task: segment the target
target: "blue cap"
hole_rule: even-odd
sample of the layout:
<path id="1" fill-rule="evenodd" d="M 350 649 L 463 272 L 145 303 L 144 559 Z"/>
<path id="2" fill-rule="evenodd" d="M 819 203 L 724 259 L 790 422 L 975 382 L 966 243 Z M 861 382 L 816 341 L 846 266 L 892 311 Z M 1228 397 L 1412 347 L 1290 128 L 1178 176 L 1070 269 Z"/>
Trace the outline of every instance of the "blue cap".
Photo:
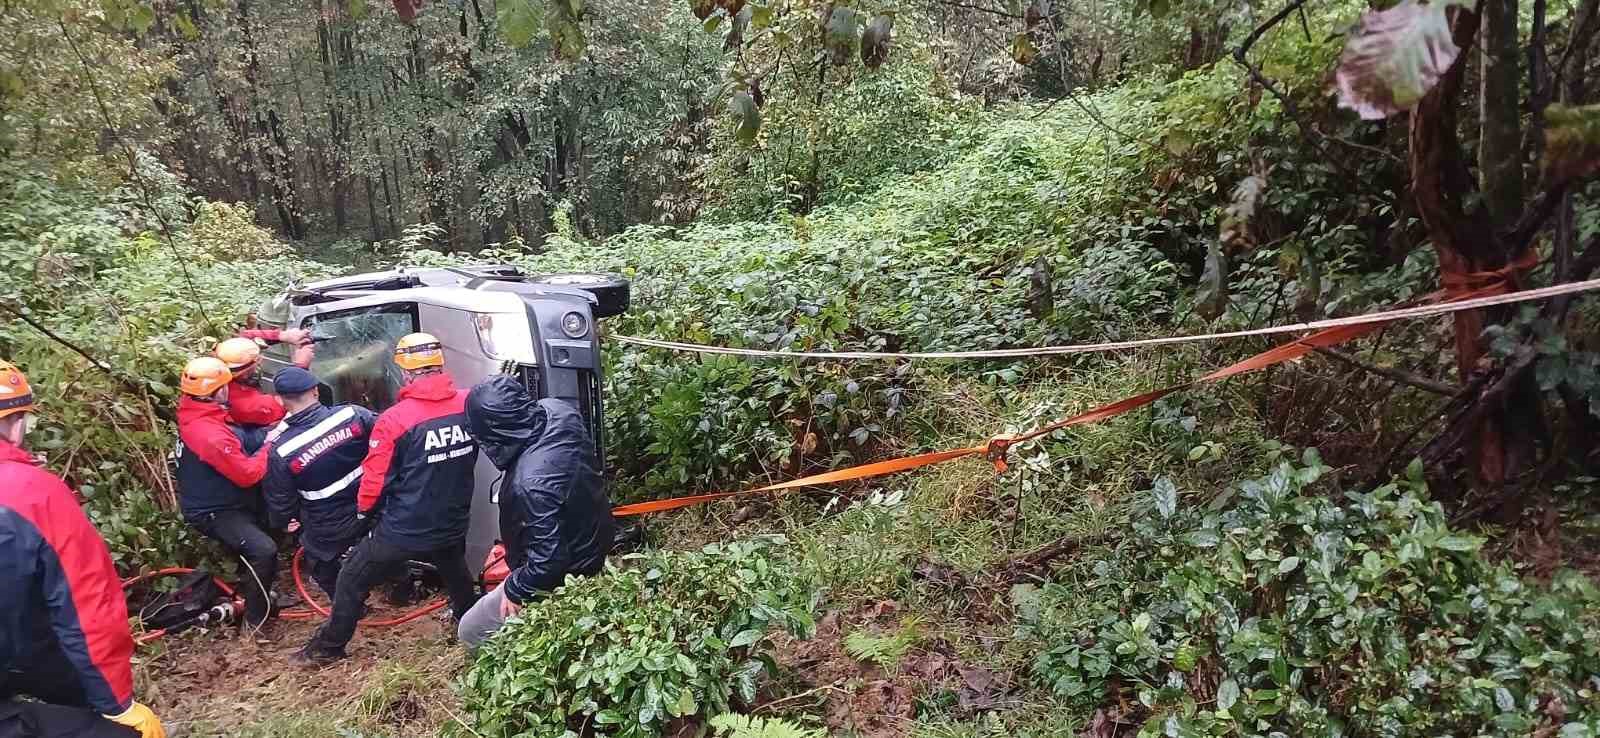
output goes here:
<path id="1" fill-rule="evenodd" d="M 275 392 L 280 395 L 297 395 L 317 388 L 319 382 L 311 372 L 298 366 L 292 366 L 281 369 L 275 376 L 273 383 Z"/>

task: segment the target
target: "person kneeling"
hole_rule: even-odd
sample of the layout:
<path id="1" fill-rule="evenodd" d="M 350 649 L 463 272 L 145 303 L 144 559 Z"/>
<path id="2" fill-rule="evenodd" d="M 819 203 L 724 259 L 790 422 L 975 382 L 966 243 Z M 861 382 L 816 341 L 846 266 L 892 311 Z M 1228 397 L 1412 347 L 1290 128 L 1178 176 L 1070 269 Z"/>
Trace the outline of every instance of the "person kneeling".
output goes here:
<path id="1" fill-rule="evenodd" d="M 472 433 L 495 467 L 506 474 L 499 498 L 500 531 L 511 573 L 499 587 L 485 596 L 460 620 L 458 638 L 474 651 L 537 594 L 558 588 L 568 574 L 593 575 L 601 571 L 617 529 L 598 469 L 594 444 L 582 416 L 570 405 L 554 398 L 535 401 L 518 381 L 502 374 L 477 385 L 467 394 L 466 411 Z"/>

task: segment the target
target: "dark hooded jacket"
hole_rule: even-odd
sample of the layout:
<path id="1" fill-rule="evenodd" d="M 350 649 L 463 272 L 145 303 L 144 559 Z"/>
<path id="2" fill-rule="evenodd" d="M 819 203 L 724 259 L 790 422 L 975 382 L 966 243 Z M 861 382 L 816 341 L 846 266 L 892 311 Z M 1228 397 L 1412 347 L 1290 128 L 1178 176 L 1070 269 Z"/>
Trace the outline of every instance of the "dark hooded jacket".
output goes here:
<path id="1" fill-rule="evenodd" d="M 554 399 L 534 400 L 518 381 L 502 374 L 473 387 L 466 400 L 466 412 L 473 435 L 494 465 L 505 473 L 498 499 L 501 537 L 511 573 L 504 585 L 512 602 L 526 602 L 538 592 L 554 590 L 568 574 L 591 575 L 600 572 L 617 530 L 597 463 L 592 438 L 580 413 L 568 403 Z"/>

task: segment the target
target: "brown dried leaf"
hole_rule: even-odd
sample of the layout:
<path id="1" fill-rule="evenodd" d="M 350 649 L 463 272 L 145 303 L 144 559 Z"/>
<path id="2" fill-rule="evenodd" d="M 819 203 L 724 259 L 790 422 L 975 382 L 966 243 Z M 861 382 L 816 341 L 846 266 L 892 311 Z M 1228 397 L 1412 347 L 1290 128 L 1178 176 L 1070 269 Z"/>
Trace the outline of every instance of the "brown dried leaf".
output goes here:
<path id="1" fill-rule="evenodd" d="M 1449 3 L 1438 0 L 1425 4 L 1412 0 L 1408 0 L 1392 8 L 1365 12 L 1345 47 L 1336 74 L 1341 107 L 1352 109 L 1363 119 L 1376 120 L 1409 110 L 1429 91 L 1456 60 L 1460 50 L 1452 39 L 1446 12 Z"/>

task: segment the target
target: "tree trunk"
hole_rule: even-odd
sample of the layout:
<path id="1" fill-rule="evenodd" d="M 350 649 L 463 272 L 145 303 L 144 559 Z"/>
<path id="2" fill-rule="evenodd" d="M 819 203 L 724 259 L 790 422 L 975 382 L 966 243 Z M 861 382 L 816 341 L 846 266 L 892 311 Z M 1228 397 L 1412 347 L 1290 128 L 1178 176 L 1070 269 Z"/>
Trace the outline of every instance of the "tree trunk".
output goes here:
<path id="1" fill-rule="evenodd" d="M 1411 188 L 1421 218 L 1426 225 L 1439 260 L 1441 274 L 1447 283 L 1470 273 L 1498 269 L 1511 261 L 1509 249 L 1521 246 L 1502 244 L 1495 236 L 1495 229 L 1486 206 L 1467 211 L 1464 206 L 1473 184 L 1457 134 L 1456 116 L 1466 62 L 1479 28 L 1479 15 L 1463 8 L 1456 8 L 1452 29 L 1456 44 L 1465 51 L 1435 87 L 1421 100 L 1411 114 L 1410 147 Z M 1483 488 L 1496 491 L 1503 489 L 1509 469 L 1523 460 L 1508 456 L 1508 432 L 1514 435 L 1512 447 L 1520 450 L 1533 429 L 1519 426 L 1501 399 L 1500 406 L 1485 414 L 1469 449 L 1477 482 Z M 1497 317 L 1478 310 L 1454 313 L 1456 365 L 1462 385 L 1476 369 L 1485 352 L 1481 340 L 1485 320 Z M 1516 221 L 1520 206 L 1507 217 L 1506 226 Z"/>
<path id="2" fill-rule="evenodd" d="M 267 170 L 269 187 L 273 204 L 278 213 L 286 235 L 293 240 L 305 239 L 307 230 L 304 215 L 295 192 L 296 179 L 293 162 L 276 110 L 265 102 L 261 93 L 261 68 L 250 20 L 250 0 L 239 0 L 237 8 L 245 56 L 245 76 L 250 92 L 250 102 L 254 122 L 252 148 L 258 151 Z"/>
<path id="3" fill-rule="evenodd" d="M 1480 49 L 1480 133 L 1478 151 L 1479 178 L 1484 204 L 1494 225 L 1501 228 L 1510 228 L 1522 211 L 1523 182 L 1520 121 L 1518 11 L 1518 0 L 1482 0 L 1480 7 L 1483 28 Z"/>

